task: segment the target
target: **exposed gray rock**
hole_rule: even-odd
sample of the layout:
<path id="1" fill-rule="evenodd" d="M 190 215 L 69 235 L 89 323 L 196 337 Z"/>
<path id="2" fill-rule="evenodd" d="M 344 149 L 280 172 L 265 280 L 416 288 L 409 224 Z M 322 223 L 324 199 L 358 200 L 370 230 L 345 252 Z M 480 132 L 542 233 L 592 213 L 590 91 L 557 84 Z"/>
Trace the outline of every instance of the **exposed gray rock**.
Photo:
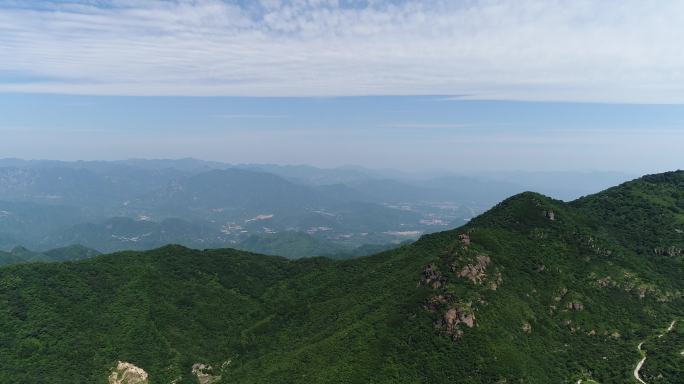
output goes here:
<path id="1" fill-rule="evenodd" d="M 130 363 L 118 361 L 117 365 L 108 378 L 108 384 L 148 384 L 148 374 L 142 369 Z"/>
<path id="2" fill-rule="evenodd" d="M 474 264 L 470 264 L 465 266 L 458 272 L 458 276 L 469 279 L 476 284 L 480 284 L 485 280 L 486 276 L 485 272 L 487 267 L 491 262 L 491 257 L 484 255 L 477 256 Z"/>

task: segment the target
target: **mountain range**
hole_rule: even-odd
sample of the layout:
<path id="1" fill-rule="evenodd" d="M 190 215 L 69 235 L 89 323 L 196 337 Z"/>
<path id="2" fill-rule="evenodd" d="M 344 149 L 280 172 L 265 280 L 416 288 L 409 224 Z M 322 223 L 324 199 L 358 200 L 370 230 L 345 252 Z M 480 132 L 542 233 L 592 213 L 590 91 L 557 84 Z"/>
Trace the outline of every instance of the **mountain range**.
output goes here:
<path id="1" fill-rule="evenodd" d="M 578 189 L 585 192 L 598 191 L 606 182 L 627 177 L 620 174 L 607 173 L 584 184 L 576 181 L 581 175 L 566 174 L 567 183 L 557 174 L 497 174 L 490 178 L 442 173 L 420 174 L 386 170 L 382 171 L 353 167 L 323 169 L 307 166 L 235 165 L 191 159 L 59 162 L 61 161 L 4 159 L 0 163 L 0 249 L 9 250 L 19 245 L 40 251 L 77 244 L 105 252 L 125 250 L 147 250 L 173 242 L 196 249 L 232 247 L 253 251 L 266 249 L 256 242 L 261 238 L 275 254 L 305 257 L 342 252 L 358 254 L 367 246 L 384 246 L 417 239 L 421 235 L 460 225 L 509 195 L 526 190 L 528 181 L 533 185 L 550 188 L 562 197 L 575 194 Z M 278 244 L 286 244 L 292 237 L 291 231 L 299 234 L 299 248 L 272 248 Z"/>
<path id="2" fill-rule="evenodd" d="M 533 192 L 517 193 L 456 229 L 423 235 L 418 241 L 370 256 L 344 260 L 324 258 L 289 259 L 227 249 L 195 250 L 174 244 L 146 252 L 126 251 L 67 263 L 34 263 L 0 267 L 0 382 L 25 383 L 50 382 L 175 383 L 575 383 L 684 382 L 684 365 L 680 359 L 684 296 L 684 171 L 647 176 L 567 203 Z"/>
<path id="3" fill-rule="evenodd" d="M 25 263 L 46 262 L 59 262 L 81 260 L 96 256 L 100 254 L 98 251 L 78 245 L 73 245 L 66 247 L 53 249 L 42 252 L 35 252 L 20 246 L 18 246 L 7 252 L 0 250 L 0 266 Z"/>

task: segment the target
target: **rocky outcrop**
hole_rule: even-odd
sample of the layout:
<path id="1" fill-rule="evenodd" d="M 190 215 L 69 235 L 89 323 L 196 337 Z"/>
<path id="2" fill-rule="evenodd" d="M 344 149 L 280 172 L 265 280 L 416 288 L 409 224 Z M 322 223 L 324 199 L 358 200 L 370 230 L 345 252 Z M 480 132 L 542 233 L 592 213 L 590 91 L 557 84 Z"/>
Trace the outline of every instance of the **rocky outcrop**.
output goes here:
<path id="1" fill-rule="evenodd" d="M 469 246 L 471 244 L 471 240 L 469 236 L 470 235 L 463 233 L 465 234 L 459 234 L 458 237 L 459 241 L 465 246 Z"/>
<path id="2" fill-rule="evenodd" d="M 638 290 L 638 295 L 639 299 L 644 299 L 646 297 L 647 289 L 644 287 L 639 287 Z"/>
<path id="3" fill-rule="evenodd" d="M 605 276 L 605 277 L 597 279 L 596 282 L 596 286 L 599 288 L 613 287 L 617 285 L 616 284 L 612 279 L 610 276 Z"/>
<path id="4" fill-rule="evenodd" d="M 438 289 L 442 287 L 445 282 L 441 274 L 437 269 L 437 268 L 434 264 L 430 264 L 424 267 L 421 279 L 418 284 L 418 286 L 425 285 L 429 285 L 434 289 Z"/>
<path id="5" fill-rule="evenodd" d="M 424 309 L 431 312 L 435 312 L 440 305 L 448 303 L 452 301 L 451 295 L 445 295 L 439 294 L 441 295 L 436 295 L 429 298 L 424 305 Z"/>
<path id="6" fill-rule="evenodd" d="M 501 273 L 499 272 L 496 273 L 496 277 L 493 282 L 492 280 L 489 284 L 489 289 L 496 291 L 498 288 L 503 282 L 503 278 Z"/>
<path id="7" fill-rule="evenodd" d="M 556 219 L 556 215 L 554 211 L 550 210 L 546 211 L 543 211 L 543 216 L 550 220 L 551 221 L 555 221 Z"/>
<path id="8" fill-rule="evenodd" d="M 529 334 L 532 332 L 532 327 L 530 323 L 526 322 L 522 324 L 521 329 L 524 333 Z"/>
<path id="9" fill-rule="evenodd" d="M 684 255 L 684 249 L 678 247 L 672 246 L 668 247 L 658 247 L 653 250 L 654 254 L 658 256 L 672 257 L 676 257 Z"/>
<path id="10" fill-rule="evenodd" d="M 567 304 L 567 308 L 574 311 L 580 311 L 584 309 L 584 307 L 582 303 L 576 302 L 570 302 Z"/>
<path id="11" fill-rule="evenodd" d="M 197 379 L 200 384 L 211 384 L 220 381 L 221 376 L 216 375 L 212 375 L 213 369 L 210 365 L 208 365 L 201 363 L 196 363 L 192 365 L 191 372 Z"/>
<path id="12" fill-rule="evenodd" d="M 595 255 L 604 257 L 608 257 L 612 255 L 613 251 L 603 246 L 599 240 L 589 235 L 583 234 L 577 234 L 576 236 L 579 241 L 585 246 L 589 248 Z"/>
<path id="13" fill-rule="evenodd" d="M 435 323 L 435 327 L 452 337 L 452 340 L 457 341 L 463 334 L 463 332 L 460 325 L 462 324 L 470 328 L 474 327 L 476 323 L 476 319 L 474 314 L 468 313 L 461 307 L 457 307 L 448 309 L 441 319 L 438 319 Z"/>
<path id="14" fill-rule="evenodd" d="M 113 370 L 108 379 L 108 384 L 148 384 L 148 374 L 142 369 L 130 363 L 119 361 L 115 369 Z"/>
<path id="15" fill-rule="evenodd" d="M 482 284 L 482 283 L 486 277 L 486 273 L 485 272 L 487 267 L 491 261 L 490 257 L 485 255 L 477 256 L 474 264 L 470 264 L 465 266 L 458 272 L 458 276 L 464 278 L 468 279 L 475 284 Z"/>
<path id="16" fill-rule="evenodd" d="M 562 300 L 568 292 L 567 288 L 563 287 L 561 289 L 556 297 L 554 297 L 554 301 L 558 302 Z"/>

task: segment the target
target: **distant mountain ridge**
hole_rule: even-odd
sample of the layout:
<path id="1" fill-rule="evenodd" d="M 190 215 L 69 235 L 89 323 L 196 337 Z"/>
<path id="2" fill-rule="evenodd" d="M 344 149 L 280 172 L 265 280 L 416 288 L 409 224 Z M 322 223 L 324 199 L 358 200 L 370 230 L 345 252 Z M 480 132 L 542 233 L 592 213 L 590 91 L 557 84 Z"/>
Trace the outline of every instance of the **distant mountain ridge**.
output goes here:
<path id="1" fill-rule="evenodd" d="M 346 252 L 365 245 L 374 246 L 396 245 L 425 234 L 460 225 L 502 199 L 525 189 L 522 184 L 479 177 L 438 174 L 419 176 L 411 173 L 373 170 L 357 167 L 322 169 L 309 166 L 235 165 L 191 159 L 165 160 L 84 161 L 70 162 L 40 160 L 0 159 L 0 249 L 8 250 L 19 245 L 38 250 L 81 244 L 107 252 L 130 249 L 138 250 L 151 249 L 170 243 L 176 243 L 195 248 L 234 247 L 250 238 L 267 239 L 278 233 L 298 232 L 312 236 L 306 249 L 313 250 L 324 244 L 329 248 L 327 253 Z M 291 248 L 271 249 L 280 254 L 291 254 Z M 555 177 L 553 185 L 562 189 L 562 177 Z M 314 256 L 306 252 L 300 256 Z"/>
<path id="2" fill-rule="evenodd" d="M 10 252 L 0 251 L 0 266 L 18 264 L 37 262 L 54 262 L 73 261 L 85 259 L 100 255 L 99 251 L 79 245 L 72 245 L 67 247 L 57 248 L 42 252 L 34 252 L 20 246 L 13 248 Z"/>
<path id="3" fill-rule="evenodd" d="M 511 197 L 457 229 L 425 235 L 414 243 L 367 257 L 341 261 L 319 258 L 292 260 L 225 249 L 200 251 L 172 245 L 146 252 L 124 252 L 66 264 L 31 264 L 0 268 L 0 326 L 4 331 L 0 350 L 0 381 L 68 383 L 104 381 L 118 367 L 134 367 L 149 375 L 149 383 L 196 383 L 198 368 L 216 383 L 298 382 L 323 383 L 373 382 L 378 383 L 575 383 L 580 382 L 621 383 L 634 382 L 634 369 L 642 357 L 636 346 L 645 340 L 647 358 L 641 372 L 645 382 L 681 383 L 684 369 L 670 353 L 684 349 L 673 335 L 653 344 L 668 326 L 684 318 L 684 170 L 646 177 L 567 203 L 528 191 Z"/>

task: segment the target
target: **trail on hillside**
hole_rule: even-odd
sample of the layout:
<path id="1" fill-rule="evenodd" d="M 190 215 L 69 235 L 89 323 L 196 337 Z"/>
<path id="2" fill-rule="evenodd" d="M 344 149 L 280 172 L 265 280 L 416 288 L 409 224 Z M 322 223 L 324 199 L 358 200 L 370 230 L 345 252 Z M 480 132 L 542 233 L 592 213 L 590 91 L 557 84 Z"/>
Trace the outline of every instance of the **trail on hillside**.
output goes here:
<path id="1" fill-rule="evenodd" d="M 634 370 L 634 376 L 637 381 L 643 384 L 647 383 L 643 380 L 642 380 L 639 374 L 639 372 L 641 369 L 646 360 L 646 355 L 644 351 L 643 352 L 641 348 L 644 342 L 643 341 L 638 344 L 638 345 L 637 349 L 643 357 L 642 358 L 637 364 Z"/>
<path id="2" fill-rule="evenodd" d="M 640 376 L 639 372 L 645 362 L 647 357 L 645 352 L 641 348 L 645 341 L 643 341 L 638 344 L 637 349 L 643 357 L 637 364 L 634 370 L 634 376 L 637 381 L 642 384 L 647 384 Z M 675 325 L 677 320 L 673 320 L 670 324 L 666 331 L 658 335 L 658 338 L 662 338 L 665 334 L 671 332 Z"/>

